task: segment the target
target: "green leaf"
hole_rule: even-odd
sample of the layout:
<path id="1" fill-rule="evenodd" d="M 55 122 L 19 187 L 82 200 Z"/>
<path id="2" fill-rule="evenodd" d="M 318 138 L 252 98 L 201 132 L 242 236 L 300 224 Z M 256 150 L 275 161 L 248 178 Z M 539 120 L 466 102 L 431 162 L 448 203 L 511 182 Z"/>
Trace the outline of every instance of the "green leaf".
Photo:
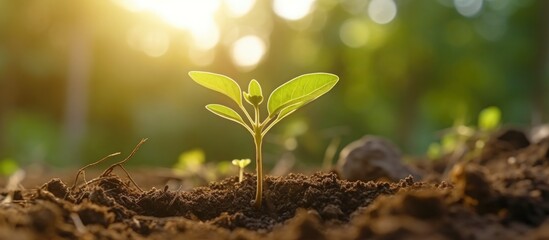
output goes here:
<path id="1" fill-rule="evenodd" d="M 270 96 L 268 102 L 268 108 L 269 116 L 272 117 L 277 114 L 279 114 L 284 109 L 290 106 L 303 102 L 307 103 L 321 96 L 333 88 L 339 79 L 336 75 L 327 73 L 313 73 L 299 76 L 285 83 L 273 91 Z M 298 108 L 304 105 L 302 103 Z"/>
<path id="2" fill-rule="evenodd" d="M 485 131 L 490 131 L 495 129 L 499 127 L 501 116 L 501 112 L 499 108 L 493 106 L 484 109 L 480 112 L 479 116 L 478 123 L 480 130 Z"/>
<path id="3" fill-rule="evenodd" d="M 277 117 L 277 121 L 279 121 L 285 117 L 296 111 L 298 109 L 311 102 L 317 98 L 310 99 L 312 98 L 308 98 L 301 102 L 296 103 L 292 105 L 286 107 L 280 111 Z"/>
<path id="4" fill-rule="evenodd" d="M 213 113 L 223 118 L 245 125 L 245 124 L 242 118 L 237 112 L 230 108 L 223 105 L 217 104 L 209 104 L 205 107 Z"/>
<path id="5" fill-rule="evenodd" d="M 254 78 L 249 84 L 248 89 L 248 93 L 244 92 L 244 97 L 247 102 L 254 106 L 257 106 L 262 103 L 263 99 L 262 90 L 260 85 Z"/>
<path id="6" fill-rule="evenodd" d="M 262 90 L 260 85 L 258 81 L 254 79 L 250 81 L 248 88 L 248 93 L 252 96 L 263 96 L 262 94 Z"/>
<path id="7" fill-rule="evenodd" d="M 250 164 L 251 163 L 251 159 L 241 159 L 240 164 L 241 167 L 243 168 Z"/>
<path id="8" fill-rule="evenodd" d="M 209 89 L 216 91 L 225 95 L 229 97 L 233 100 L 240 106 L 242 106 L 242 102 L 241 89 L 239 85 L 232 79 L 226 76 L 218 74 L 206 72 L 196 71 L 192 71 L 188 74 L 194 81 L 203 86 Z"/>
<path id="9" fill-rule="evenodd" d="M 239 167 L 240 168 L 244 168 L 251 163 L 251 160 L 249 159 L 234 159 L 233 161 L 232 159 L 232 164 Z"/>

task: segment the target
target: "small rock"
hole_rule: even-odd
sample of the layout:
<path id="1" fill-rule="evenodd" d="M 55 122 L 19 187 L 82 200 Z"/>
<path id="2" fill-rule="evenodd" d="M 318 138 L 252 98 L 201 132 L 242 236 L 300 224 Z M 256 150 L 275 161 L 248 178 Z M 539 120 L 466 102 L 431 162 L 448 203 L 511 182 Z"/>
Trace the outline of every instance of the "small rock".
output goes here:
<path id="1" fill-rule="evenodd" d="M 527 135 L 523 132 L 519 130 L 513 129 L 507 129 L 499 134 L 496 139 L 502 143 L 504 143 L 509 147 L 513 149 L 519 149 L 527 147 L 530 145 L 530 141 L 528 139 Z"/>
<path id="2" fill-rule="evenodd" d="M 403 164 L 400 150 L 391 142 L 384 138 L 370 135 L 366 135 L 360 139 L 349 144 L 342 150 L 336 167 L 338 172 L 342 178 L 350 180 L 361 180 L 365 181 L 381 179 L 383 178 L 388 180 L 397 181 L 410 175 L 416 179 L 420 179 L 420 175 L 416 172 Z"/>

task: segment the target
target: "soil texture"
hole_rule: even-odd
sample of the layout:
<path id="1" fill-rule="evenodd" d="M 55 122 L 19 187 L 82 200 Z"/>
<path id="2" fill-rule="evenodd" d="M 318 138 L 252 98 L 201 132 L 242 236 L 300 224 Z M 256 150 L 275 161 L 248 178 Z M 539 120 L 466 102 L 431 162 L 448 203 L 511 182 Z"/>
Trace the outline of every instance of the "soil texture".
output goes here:
<path id="1" fill-rule="evenodd" d="M 34 188 L 19 188 L 15 190 L 1 189 L 0 220 L 0 239 L 255 239 L 549 239 L 549 138 L 532 144 L 520 131 L 504 131 L 493 136 L 479 154 L 459 157 L 449 156 L 439 160 L 419 163 L 425 175 L 421 181 L 409 176 L 397 182 L 355 181 L 342 180 L 335 172 L 320 172 L 309 175 L 293 174 L 278 177 L 266 176 L 262 209 L 254 209 L 251 203 L 255 195 L 256 175 L 246 174 L 243 183 L 235 176 L 186 191 L 167 188 L 138 188 L 126 175 L 109 173 L 75 187 L 55 177 Z M 138 178 L 136 182 L 141 185 L 143 178 Z"/>

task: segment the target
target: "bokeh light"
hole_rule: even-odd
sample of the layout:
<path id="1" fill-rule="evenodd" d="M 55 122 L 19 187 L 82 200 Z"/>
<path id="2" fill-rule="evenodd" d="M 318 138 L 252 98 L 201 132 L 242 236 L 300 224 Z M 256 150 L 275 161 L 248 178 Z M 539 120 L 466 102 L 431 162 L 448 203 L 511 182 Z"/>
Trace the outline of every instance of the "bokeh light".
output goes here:
<path id="1" fill-rule="evenodd" d="M 454 4 L 458 13 L 466 17 L 471 17 L 475 16 L 481 11 L 483 4 L 483 0 L 454 0 Z"/>
<path id="2" fill-rule="evenodd" d="M 369 37 L 369 33 L 367 23 L 361 19 L 356 18 L 352 18 L 345 21 L 341 26 L 339 34 L 341 39 L 343 43 L 352 48 L 356 48 L 364 46 L 367 42 Z"/>
<path id="3" fill-rule="evenodd" d="M 280 17 L 285 19 L 293 21 L 302 19 L 306 16 L 312 11 L 315 0 L 273 0 L 273 9 L 276 14 Z"/>
<path id="4" fill-rule="evenodd" d="M 224 2 L 227 8 L 229 13 L 231 16 L 236 18 L 241 17 L 247 14 L 253 7 L 255 3 L 255 0 L 225 0 Z"/>
<path id="5" fill-rule="evenodd" d="M 195 28 L 191 31 L 194 42 L 194 44 L 197 48 L 205 50 L 213 48 L 218 44 L 220 37 L 220 31 L 217 26 L 217 25 L 213 20 L 209 19 L 205 19 L 203 23 L 198 27 Z"/>
<path id="6" fill-rule="evenodd" d="M 386 24 L 392 21 L 396 16 L 397 12 L 397 8 L 396 3 L 392 0 L 373 0 L 369 3 L 368 8 L 368 14 L 372 20 L 373 21 L 379 24 Z"/>
<path id="7" fill-rule="evenodd" d="M 264 41 L 260 37 L 253 35 L 248 35 L 239 39 L 233 44 L 231 54 L 232 52 L 232 56 L 233 62 L 244 70 L 250 70 L 254 68 L 262 59 L 266 52 L 266 45 Z"/>

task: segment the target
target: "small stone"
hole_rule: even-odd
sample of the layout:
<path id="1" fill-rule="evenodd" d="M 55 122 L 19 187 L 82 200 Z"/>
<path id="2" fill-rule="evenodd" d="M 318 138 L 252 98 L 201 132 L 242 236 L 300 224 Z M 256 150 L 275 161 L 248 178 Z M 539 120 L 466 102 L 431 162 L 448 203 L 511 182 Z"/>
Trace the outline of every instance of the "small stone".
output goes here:
<path id="1" fill-rule="evenodd" d="M 422 177 L 415 171 L 403 164 L 400 150 L 391 142 L 387 139 L 380 137 L 370 135 L 366 135 L 360 139 L 349 144 L 342 150 L 336 167 L 338 172 L 342 178 L 350 180 L 361 180 L 366 181 L 384 179 L 393 181 L 397 181 L 411 175 L 416 179 L 420 179 Z"/>

